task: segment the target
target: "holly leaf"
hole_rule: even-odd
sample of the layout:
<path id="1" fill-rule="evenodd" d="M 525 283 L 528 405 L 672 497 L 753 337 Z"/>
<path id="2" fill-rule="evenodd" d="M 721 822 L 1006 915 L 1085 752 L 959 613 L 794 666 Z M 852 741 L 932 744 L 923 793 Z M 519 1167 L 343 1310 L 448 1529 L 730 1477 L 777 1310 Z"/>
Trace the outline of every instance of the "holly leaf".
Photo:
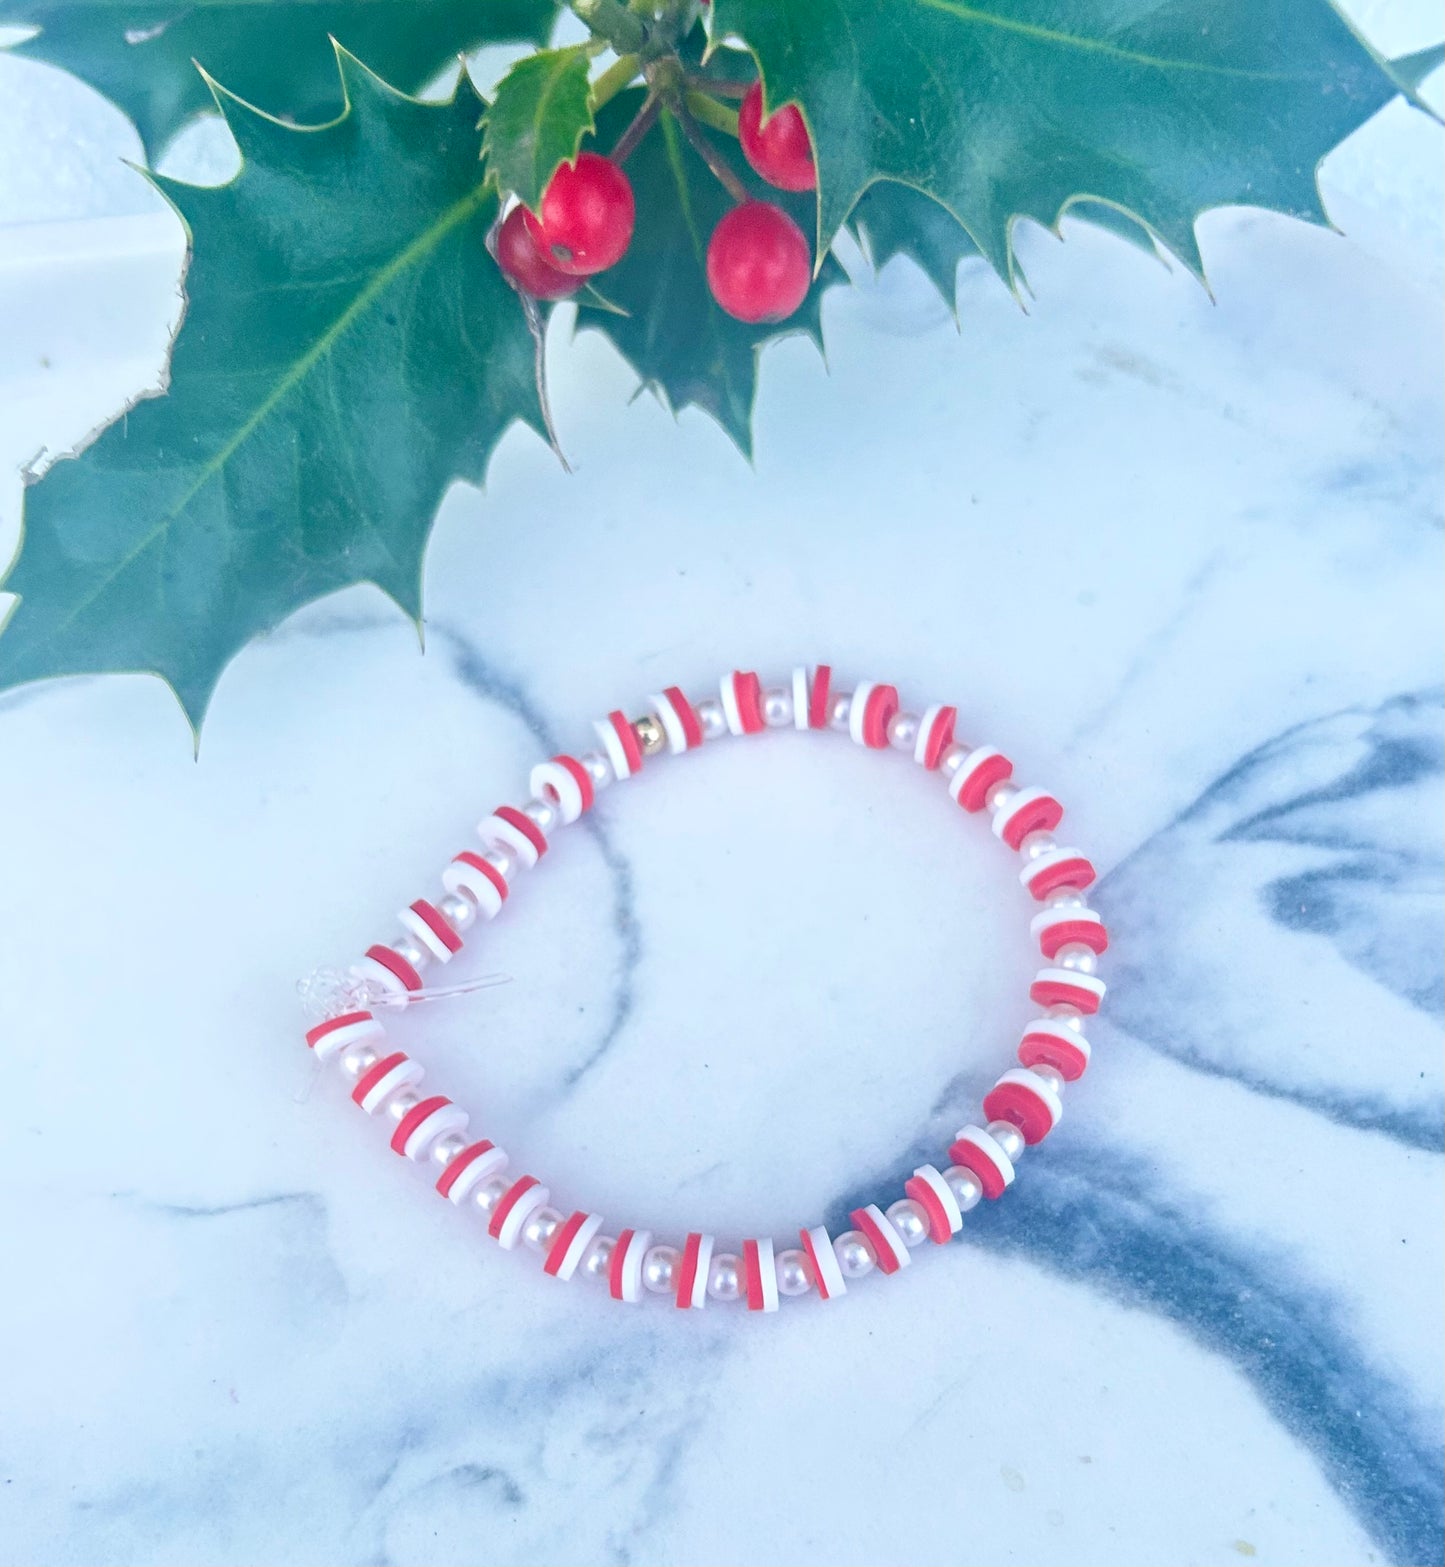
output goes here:
<path id="1" fill-rule="evenodd" d="M 498 203 L 477 162 L 479 98 L 465 86 L 446 104 L 423 104 L 395 91 L 338 48 L 345 111 L 333 124 L 298 132 L 216 90 L 244 158 L 237 177 L 214 189 L 155 179 L 186 225 L 194 254 L 187 277 L 188 309 L 171 359 L 169 395 L 140 403 L 77 458 L 59 462 L 26 496 L 23 547 L 6 587 L 21 596 L 0 638 L 0 689 L 50 675 L 112 670 L 155 671 L 171 684 L 193 724 L 198 726 L 221 671 L 243 644 L 312 600 L 357 582 L 372 582 L 419 618 L 423 551 L 438 502 L 453 477 L 480 482 L 491 450 L 513 419 L 544 428 L 534 373 L 534 344 L 520 303 L 485 248 Z"/>
<path id="2" fill-rule="evenodd" d="M 1325 154 L 1398 91 L 1397 79 L 1325 0 L 1038 0 L 714 0 L 713 33 L 743 38 L 760 63 L 770 106 L 796 100 L 809 123 L 820 167 L 818 235 L 830 241 L 863 193 L 879 178 L 904 182 L 942 202 L 1000 274 L 1015 280 L 1010 228 L 1022 216 L 1053 228 L 1070 202 L 1089 196 L 1135 216 L 1195 271 L 1201 270 L 1193 223 L 1207 207 L 1245 203 L 1325 222 L 1314 170 Z"/>
<path id="3" fill-rule="evenodd" d="M 556 0 L 223 0 L 0 0 L 0 24 L 39 26 L 43 30 L 15 50 L 75 73 L 110 98 L 135 122 L 152 161 L 169 138 L 196 114 L 215 107 L 205 83 L 191 65 L 195 60 L 237 96 L 272 113 L 310 124 L 335 116 L 343 108 L 330 38 L 334 35 L 405 92 L 418 90 L 458 53 L 485 43 L 546 40 L 556 17 Z"/>
<path id="4" fill-rule="evenodd" d="M 955 309 L 957 269 L 961 262 L 981 254 L 963 226 L 937 201 L 910 187 L 891 181 L 878 181 L 865 191 L 849 218 L 873 266 L 878 269 L 899 254 L 911 257 L 932 281 L 951 311 Z M 1126 214 L 1097 201 L 1082 200 L 1070 205 L 1069 216 L 1102 228 L 1152 254 L 1158 254 L 1149 231 Z"/>
<path id="5" fill-rule="evenodd" d="M 1388 67 L 1405 92 L 1415 94 L 1423 84 L 1445 61 L 1445 44 L 1438 44 L 1392 60 Z"/>
<path id="6" fill-rule="evenodd" d="M 579 295 L 579 324 L 602 331 L 614 342 L 647 387 L 675 411 L 692 404 L 712 416 L 746 455 L 751 455 L 758 354 L 766 343 L 789 332 L 803 332 L 821 348 L 820 308 L 822 291 L 845 277 L 839 264 L 828 255 L 799 311 L 785 323 L 750 325 L 728 316 L 714 301 L 706 280 L 705 256 L 712 229 L 734 203 L 667 112 L 626 162 L 636 199 L 636 225 L 631 246 L 622 261 L 597 279 L 605 298 L 625 315 L 601 310 Z M 786 208 L 807 232 L 813 223 L 811 195 L 793 197 L 760 183 L 735 155 L 728 160 L 749 190 Z M 613 100 L 598 116 L 598 144 L 610 147 L 639 108 L 643 95 L 634 89 Z"/>
<path id="7" fill-rule="evenodd" d="M 879 181 L 864 191 L 850 217 L 874 268 L 880 268 L 900 253 L 914 260 L 938 289 L 950 309 L 954 308 L 958 264 L 980 254 L 967 232 L 939 202 L 917 190 L 893 181 Z"/>
<path id="8" fill-rule="evenodd" d="M 584 44 L 566 48 L 538 51 L 515 64 L 501 80 L 486 116 L 485 158 L 502 191 L 515 193 L 524 205 L 536 211 L 546 187 L 558 166 L 575 158 L 584 136 L 594 129 L 589 78 L 590 51 Z"/>
<path id="9" fill-rule="evenodd" d="M 1147 228 L 1127 212 L 1101 201 L 1080 198 L 1068 206 L 1066 215 L 1104 230 L 1157 258 L 1159 254 L 1153 237 Z"/>

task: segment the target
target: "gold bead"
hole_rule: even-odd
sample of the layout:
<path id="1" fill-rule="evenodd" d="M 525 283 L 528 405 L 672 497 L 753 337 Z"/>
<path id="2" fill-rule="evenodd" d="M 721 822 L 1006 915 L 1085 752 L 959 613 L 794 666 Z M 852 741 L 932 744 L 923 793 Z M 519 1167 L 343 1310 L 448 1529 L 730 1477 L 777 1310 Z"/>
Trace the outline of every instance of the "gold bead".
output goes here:
<path id="1" fill-rule="evenodd" d="M 650 714 L 634 721 L 633 726 L 645 756 L 653 756 L 662 751 L 665 744 L 665 733 L 659 720 Z"/>

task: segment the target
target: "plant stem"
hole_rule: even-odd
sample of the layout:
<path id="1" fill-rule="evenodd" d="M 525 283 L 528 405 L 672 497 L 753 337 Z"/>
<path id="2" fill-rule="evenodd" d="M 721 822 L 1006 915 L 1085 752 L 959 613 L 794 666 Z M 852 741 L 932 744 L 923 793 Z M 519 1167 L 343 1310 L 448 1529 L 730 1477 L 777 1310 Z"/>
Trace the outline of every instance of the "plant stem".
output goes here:
<path id="1" fill-rule="evenodd" d="M 642 107 L 614 146 L 610 155 L 612 161 L 620 165 L 625 161 L 640 143 L 657 119 L 661 106 L 661 98 L 656 94 L 650 92 Z"/>
<path id="2" fill-rule="evenodd" d="M 683 100 L 687 109 L 698 122 L 712 127 L 734 138 L 738 136 L 738 113 L 702 92 L 689 90 L 684 93 Z"/>
<path id="3" fill-rule="evenodd" d="M 709 142 L 678 96 L 668 104 L 685 136 L 713 174 L 736 201 L 742 204 L 750 199 L 748 191 L 714 146 Z"/>
<path id="4" fill-rule="evenodd" d="M 647 31 L 642 22 L 617 0 L 571 0 L 571 9 L 595 35 L 605 38 L 621 56 L 639 51 L 647 41 Z"/>
<path id="5" fill-rule="evenodd" d="M 630 84 L 641 68 L 641 63 L 637 54 L 627 54 L 622 56 L 600 74 L 592 84 L 591 93 L 591 102 L 594 110 L 599 109 Z"/>

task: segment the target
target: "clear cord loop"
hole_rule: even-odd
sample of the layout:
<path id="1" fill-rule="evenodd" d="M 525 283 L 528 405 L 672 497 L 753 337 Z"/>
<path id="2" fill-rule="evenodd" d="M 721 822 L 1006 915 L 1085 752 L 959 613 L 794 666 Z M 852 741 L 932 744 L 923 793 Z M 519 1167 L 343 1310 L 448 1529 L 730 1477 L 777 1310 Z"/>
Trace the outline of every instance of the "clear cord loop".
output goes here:
<path id="1" fill-rule="evenodd" d="M 504 974 L 487 974 L 446 986 L 427 986 L 415 991 L 397 992 L 388 989 L 380 983 L 337 968 L 320 967 L 296 983 L 303 1009 L 310 1018 L 320 1021 L 354 1011 L 400 1010 L 418 1003 L 452 998 L 509 983 L 512 977 Z"/>

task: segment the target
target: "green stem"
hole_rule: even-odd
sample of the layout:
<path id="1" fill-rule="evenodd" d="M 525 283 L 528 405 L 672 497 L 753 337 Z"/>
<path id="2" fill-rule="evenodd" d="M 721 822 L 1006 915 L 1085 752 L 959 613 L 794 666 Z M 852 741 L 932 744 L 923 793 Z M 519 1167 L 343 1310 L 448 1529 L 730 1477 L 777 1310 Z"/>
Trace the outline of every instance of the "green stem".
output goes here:
<path id="1" fill-rule="evenodd" d="M 733 137 L 738 138 L 738 113 L 705 93 L 691 90 L 684 93 L 683 100 L 687 109 L 697 121 Z"/>
<path id="2" fill-rule="evenodd" d="M 627 54 L 622 56 L 600 74 L 591 85 L 591 101 L 594 111 L 601 108 L 633 81 L 642 66 L 637 54 Z"/>

